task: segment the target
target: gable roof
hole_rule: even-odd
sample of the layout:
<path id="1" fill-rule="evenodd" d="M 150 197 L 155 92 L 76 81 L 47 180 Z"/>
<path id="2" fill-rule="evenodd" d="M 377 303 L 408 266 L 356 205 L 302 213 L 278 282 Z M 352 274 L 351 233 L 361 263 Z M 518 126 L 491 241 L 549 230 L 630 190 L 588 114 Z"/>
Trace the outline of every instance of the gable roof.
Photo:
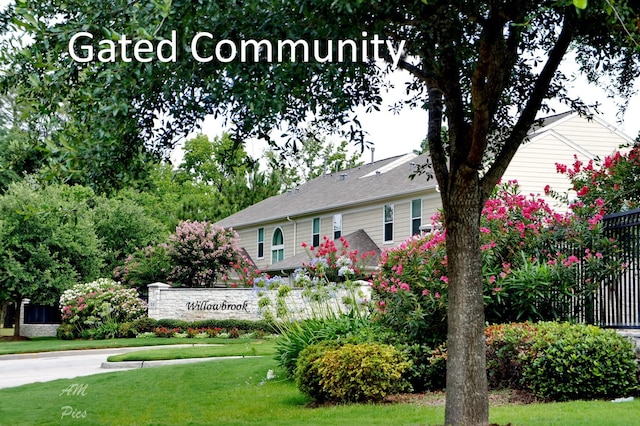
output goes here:
<path id="1" fill-rule="evenodd" d="M 313 179 L 288 192 L 271 197 L 219 221 L 215 224 L 224 227 L 235 227 L 256 225 L 303 215 L 308 215 L 329 210 L 334 210 L 362 203 L 370 202 L 425 191 L 436 187 L 435 178 L 429 179 L 423 176 L 417 176 L 413 180 L 408 177 L 416 172 L 416 166 L 428 163 L 429 154 L 406 154 L 362 165 L 354 168 L 323 175 Z"/>
<path id="2" fill-rule="evenodd" d="M 553 131 L 556 126 L 575 117 L 581 117 L 586 120 L 595 122 L 615 134 L 628 143 L 633 143 L 635 140 L 623 132 L 617 127 L 605 121 L 597 115 L 589 113 L 581 115 L 577 111 L 573 111 L 569 111 L 541 118 L 532 127 L 528 135 L 530 140 L 546 133 Z"/>

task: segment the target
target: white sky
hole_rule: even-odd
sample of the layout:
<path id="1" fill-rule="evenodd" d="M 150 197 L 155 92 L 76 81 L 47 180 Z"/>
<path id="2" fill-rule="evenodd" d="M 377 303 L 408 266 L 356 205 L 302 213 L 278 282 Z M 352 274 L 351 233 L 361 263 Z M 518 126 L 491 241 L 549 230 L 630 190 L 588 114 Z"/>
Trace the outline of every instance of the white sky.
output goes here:
<path id="1" fill-rule="evenodd" d="M 369 133 L 368 139 L 374 143 L 376 159 L 383 159 L 393 156 L 407 153 L 419 148 L 421 141 L 426 137 L 428 113 L 420 108 L 411 109 L 406 107 L 397 114 L 387 111 L 390 105 L 405 98 L 403 81 L 410 79 L 409 73 L 399 70 L 394 77 L 395 88 L 383 97 L 385 103 L 380 110 L 367 113 L 362 109 L 358 115 L 364 130 Z M 616 102 L 612 99 L 608 99 L 604 91 L 592 85 L 587 84 L 585 78 L 578 78 L 570 90 L 570 94 L 579 93 L 585 103 L 590 104 L 596 102 L 600 103 L 600 117 L 633 138 L 637 136 L 640 130 L 640 95 L 635 95 L 630 101 L 622 122 L 618 121 Z M 206 119 L 202 126 L 202 133 L 207 134 L 210 138 L 220 135 L 225 129 L 222 125 L 222 120 Z M 254 157 L 259 157 L 265 148 L 265 144 L 259 141 L 248 141 L 246 147 L 248 153 Z M 569 110 L 567 106 L 558 103 L 555 107 L 555 113 L 561 113 Z M 370 161 L 371 153 L 366 149 L 361 158 L 365 161 Z M 181 157 L 178 149 L 171 158 L 176 162 Z M 576 67 L 570 63 L 565 63 L 563 69 L 570 70 Z M 337 136 L 327 140 L 338 141 Z"/>
<path id="2" fill-rule="evenodd" d="M 407 72 L 399 71 L 394 74 L 393 80 L 395 88 L 383 97 L 386 104 L 381 107 L 381 111 L 375 111 L 367 113 L 363 110 L 357 112 L 364 130 L 369 133 L 368 140 L 372 142 L 375 149 L 375 159 L 381 159 L 410 152 L 418 148 L 426 135 L 427 125 L 427 113 L 420 109 L 410 109 L 406 107 L 398 114 L 394 114 L 388 111 L 388 107 L 395 102 L 405 99 L 404 88 L 404 81 L 410 81 L 411 77 Z M 584 79 L 578 79 L 570 93 L 579 93 L 587 104 L 598 101 L 602 104 L 600 117 L 634 139 L 640 131 L 640 95 L 635 95 L 630 101 L 622 122 L 618 122 L 617 111 L 614 101 L 609 99 L 602 90 L 586 84 Z M 221 120 L 206 119 L 201 126 L 201 132 L 211 137 L 218 136 L 225 130 Z M 263 143 L 258 141 L 248 141 L 246 147 L 248 153 L 254 157 L 259 157 L 267 146 Z M 576 68 L 572 61 L 565 61 L 562 67 L 567 73 Z M 176 165 L 181 157 L 180 149 L 177 149 L 171 157 Z M 561 113 L 567 111 L 568 107 L 564 105 L 558 105 L 555 113 Z M 371 155 L 370 151 L 364 151 L 362 160 L 370 161 Z M 9 0 L 0 0 L 0 10 L 11 1 Z M 328 139 L 338 143 L 338 138 Z M 640 85 L 637 81 L 636 88 L 640 90 Z"/>

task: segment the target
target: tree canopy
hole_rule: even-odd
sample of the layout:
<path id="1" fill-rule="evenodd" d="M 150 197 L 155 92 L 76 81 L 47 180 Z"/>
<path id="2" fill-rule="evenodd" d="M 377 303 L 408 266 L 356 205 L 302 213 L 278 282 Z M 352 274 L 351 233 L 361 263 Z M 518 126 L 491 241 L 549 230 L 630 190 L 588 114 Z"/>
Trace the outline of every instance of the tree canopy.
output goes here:
<path id="1" fill-rule="evenodd" d="M 270 139 L 270 131 L 277 126 L 294 135 L 311 120 L 328 129 L 346 125 L 352 139 L 364 140 L 353 111 L 360 106 L 378 108 L 386 83 L 384 76 L 397 66 L 415 77 L 407 89 L 406 104 L 429 109 L 428 141 L 433 171 L 440 187 L 446 228 L 449 276 L 448 357 L 446 424 L 487 424 L 488 404 L 486 388 L 479 220 L 481 209 L 541 110 L 549 110 L 548 99 L 557 99 L 582 112 L 586 105 L 566 93 L 567 76 L 558 69 L 569 48 L 574 48 L 582 71 L 594 82 L 604 73 L 611 76 L 616 92 L 628 97 L 639 71 L 636 59 L 639 9 L 635 2 L 621 1 L 552 0 L 533 2 L 523 0 L 479 1 L 408 0 L 404 1 L 321 0 L 293 2 L 281 0 L 211 1 L 198 4 L 185 0 L 147 2 L 75 0 L 65 2 L 20 0 L 7 13 L 11 27 L 27 33 L 27 38 L 8 40 L 2 86 L 17 87 L 19 100 L 35 105 L 29 120 L 47 119 L 51 130 L 44 137 L 49 154 L 59 157 L 61 167 L 74 167 L 86 160 L 97 172 L 92 178 L 116 183 L 126 171 L 135 171 L 147 153 L 160 155 L 207 114 L 227 117 L 234 126 L 234 143 L 239 146 L 248 135 Z M 300 41 L 353 40 L 358 54 L 367 58 L 380 57 L 387 61 L 358 60 L 321 60 L 338 47 L 322 44 L 307 62 L 302 51 L 271 61 L 268 48 L 250 45 L 244 62 L 237 51 L 244 41 Z M 127 40 L 148 40 L 153 49 L 165 46 L 137 61 Z M 448 137 L 444 141 L 441 130 L 445 119 Z"/>

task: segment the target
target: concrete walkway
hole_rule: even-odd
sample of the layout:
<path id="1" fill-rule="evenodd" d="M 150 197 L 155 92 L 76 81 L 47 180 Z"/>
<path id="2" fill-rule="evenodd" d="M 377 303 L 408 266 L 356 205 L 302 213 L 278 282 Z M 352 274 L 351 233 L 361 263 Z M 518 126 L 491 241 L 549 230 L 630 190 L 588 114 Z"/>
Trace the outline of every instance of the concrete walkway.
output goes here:
<path id="1" fill-rule="evenodd" d="M 13 387 L 31 383 L 43 382 L 65 378 L 71 378 L 111 372 L 126 368 L 130 369 L 151 367 L 165 365 L 209 361 L 223 358 L 199 358 L 159 361 L 129 362 L 107 363 L 107 356 L 140 350 L 164 348 L 167 346 L 148 346 L 146 347 L 103 349 L 81 350 L 8 355 L 0 355 L 0 388 Z M 187 347 L 195 345 L 172 345 L 172 347 Z"/>

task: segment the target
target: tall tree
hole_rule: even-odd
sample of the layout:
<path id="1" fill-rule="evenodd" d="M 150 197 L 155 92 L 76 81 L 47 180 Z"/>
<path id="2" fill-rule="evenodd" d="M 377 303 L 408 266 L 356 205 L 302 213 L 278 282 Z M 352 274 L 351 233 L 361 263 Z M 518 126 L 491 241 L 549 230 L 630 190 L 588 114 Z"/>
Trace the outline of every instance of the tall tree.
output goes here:
<path id="1" fill-rule="evenodd" d="M 265 154 L 270 168 L 275 172 L 279 173 L 284 189 L 290 189 L 316 177 L 332 171 L 349 169 L 364 164 L 360 159 L 360 153 L 349 153 L 348 141 L 344 140 L 336 145 L 332 142 L 327 142 L 324 137 L 320 137 L 313 131 L 308 131 L 297 144 L 294 151 L 287 151 L 270 149 Z"/>
<path id="2" fill-rule="evenodd" d="M 279 193 L 283 185 L 283 178 L 281 172 L 277 170 L 265 171 L 260 169 L 258 161 L 247 154 L 243 147 L 238 147 L 230 134 L 225 133 L 220 137 L 215 137 L 212 141 L 205 135 L 201 134 L 185 142 L 183 160 L 177 173 L 177 179 L 185 182 L 189 181 L 192 185 L 212 187 L 215 200 L 215 209 L 216 213 L 212 220 L 217 220 L 223 218 L 269 197 Z"/>
<path id="3" fill-rule="evenodd" d="M 628 95 L 639 69 L 635 60 L 638 14 L 636 2 L 603 0 L 557 0 L 533 2 L 527 0 L 463 1 L 419 0 L 398 1 L 324 0 L 293 2 L 281 0 L 209 1 L 196 6 L 189 0 L 134 2 L 116 0 L 111 2 L 70 0 L 62 6 L 53 1 L 20 0 L 9 13 L 11 21 L 32 38 L 26 47 L 12 47 L 4 82 L 20 88 L 20 95 L 38 104 L 41 114 L 53 114 L 63 105 L 67 124 L 56 134 L 59 140 L 71 130 L 88 139 L 96 151 L 101 146 L 112 150 L 120 146 L 118 161 L 123 162 L 146 140 L 159 150 L 207 114 L 227 116 L 236 125 L 234 139 L 237 146 L 250 135 L 268 138 L 270 129 L 282 125 L 294 130 L 310 120 L 332 127 L 352 123 L 349 134 L 357 140 L 362 134 L 352 114 L 356 106 L 378 107 L 386 83 L 384 77 L 396 65 L 415 77 L 407 89 L 407 102 L 429 110 L 428 139 L 433 171 L 440 187 L 447 233 L 449 288 L 447 400 L 445 418 L 447 424 L 488 424 L 488 403 L 485 368 L 479 220 L 481 209 L 541 110 L 548 110 L 546 99 L 557 98 L 580 110 L 586 106 L 566 94 L 567 77 L 558 69 L 570 46 L 574 46 L 582 69 L 593 82 L 603 73 L 613 74 L 620 94 Z M 127 40 L 150 39 L 156 47 L 163 39 L 166 47 L 137 61 Z M 282 40 L 307 41 L 312 51 L 316 39 L 319 47 L 306 61 L 302 44 L 280 48 Z M 385 58 L 389 66 L 373 61 L 360 61 L 360 56 Z M 447 121 L 448 143 L 440 136 L 443 120 Z M 355 49 L 345 48 L 341 40 L 355 40 Z M 72 39 L 82 31 L 93 33 Z"/>
<path id="4" fill-rule="evenodd" d="M 22 300 L 27 298 L 36 304 L 56 304 L 61 293 L 75 283 L 94 279 L 98 276 L 102 262 L 102 256 L 91 213 L 86 203 L 78 201 L 86 198 L 90 190 L 80 187 L 54 186 L 40 187 L 26 181 L 12 184 L 0 198 L 0 289 L 0 302 L 11 301 L 17 308 L 14 335 L 20 337 L 19 308 Z"/>

